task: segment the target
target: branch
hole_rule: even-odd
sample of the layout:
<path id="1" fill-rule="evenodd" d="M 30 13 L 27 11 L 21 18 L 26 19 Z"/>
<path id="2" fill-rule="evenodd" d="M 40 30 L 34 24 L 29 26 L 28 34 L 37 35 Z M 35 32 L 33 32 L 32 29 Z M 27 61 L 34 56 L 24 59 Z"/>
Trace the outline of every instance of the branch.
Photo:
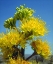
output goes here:
<path id="1" fill-rule="evenodd" d="M 28 60 L 32 57 L 32 56 L 37 55 L 37 54 L 36 50 L 32 55 L 25 59 Z"/>

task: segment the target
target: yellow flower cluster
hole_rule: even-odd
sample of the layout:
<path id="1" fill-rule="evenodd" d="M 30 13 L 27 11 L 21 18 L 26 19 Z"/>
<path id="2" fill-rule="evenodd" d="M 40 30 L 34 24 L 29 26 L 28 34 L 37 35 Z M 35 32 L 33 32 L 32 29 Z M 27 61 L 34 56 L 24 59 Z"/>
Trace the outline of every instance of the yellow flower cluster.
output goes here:
<path id="1" fill-rule="evenodd" d="M 32 64 L 32 63 L 24 60 L 20 58 L 16 59 L 18 60 L 10 59 L 8 64 Z"/>
<path id="2" fill-rule="evenodd" d="M 8 33 L 6 34 L 2 33 L 4 34 L 0 35 L 0 48 L 4 49 L 2 48 L 7 47 L 12 48 L 13 45 L 18 45 L 19 44 L 23 49 L 25 47 L 26 43 L 26 38 L 24 41 L 24 35 L 19 33 L 17 30 L 12 30 Z"/>
<path id="3" fill-rule="evenodd" d="M 20 39 L 20 34 L 18 32 L 14 31 L 10 31 L 9 33 L 2 35 L 4 36 L 0 38 L 0 43 L 1 47 L 2 47 L 1 43 L 2 44 L 4 45 L 2 46 L 12 47 L 12 45 L 20 44 L 19 43 L 19 42 L 21 38 Z"/>
<path id="4" fill-rule="evenodd" d="M 37 53 L 41 55 L 45 58 L 49 58 L 48 57 L 50 54 L 50 49 L 48 44 L 46 43 L 48 42 L 42 42 L 42 40 L 35 40 L 37 41 L 33 41 L 31 45 L 32 45 L 32 49 L 33 47 L 35 51 L 36 50 Z"/>
<path id="5" fill-rule="evenodd" d="M 28 32 L 33 31 L 36 36 L 40 36 L 41 34 L 41 36 L 45 35 L 46 32 L 47 34 L 47 30 L 45 26 L 46 23 L 42 20 L 38 18 L 30 18 L 32 19 L 25 21 L 27 22 L 22 23 L 21 28 L 22 30 L 26 32 L 28 31 L 30 31 Z"/>
<path id="6" fill-rule="evenodd" d="M 4 34 L 4 33 L 0 35 L 0 45 L 1 51 L 3 54 L 3 55 L 4 58 L 8 58 L 8 56 L 11 56 L 13 51 L 12 48 L 13 45 L 17 45 L 21 42 L 19 41 L 23 38 L 21 38 L 19 33 L 15 30 L 12 30 L 6 34 Z"/>

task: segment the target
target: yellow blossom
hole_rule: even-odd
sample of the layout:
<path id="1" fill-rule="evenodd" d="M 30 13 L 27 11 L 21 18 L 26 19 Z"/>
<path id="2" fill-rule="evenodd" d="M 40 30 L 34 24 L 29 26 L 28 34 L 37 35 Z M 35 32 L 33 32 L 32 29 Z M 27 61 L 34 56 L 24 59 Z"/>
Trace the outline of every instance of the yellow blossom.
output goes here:
<path id="1" fill-rule="evenodd" d="M 0 38 L 0 43 L 4 45 L 5 46 L 11 47 L 13 45 L 19 44 L 20 38 L 21 40 L 20 34 L 16 31 L 10 31 L 9 33 L 5 34 L 4 35 L 4 36 Z"/>
<path id="2" fill-rule="evenodd" d="M 11 31 L 5 34 L 1 35 L 0 40 L 0 48 L 1 48 L 3 53 L 3 57 L 6 58 L 10 55 L 11 55 L 13 51 L 12 50 L 12 46 L 14 45 L 18 45 L 20 42 L 21 37 L 20 36 L 19 31 L 18 33 L 15 29 L 15 31 Z M 8 53 L 7 54 L 7 52 L 8 52 Z"/>
<path id="3" fill-rule="evenodd" d="M 30 31 L 28 32 L 33 31 L 34 34 L 38 36 L 40 35 L 43 36 L 47 33 L 47 30 L 45 26 L 46 24 L 44 21 L 38 18 L 30 18 L 32 19 L 28 20 L 25 22 L 21 24 L 21 29 L 25 32 Z"/>
<path id="4" fill-rule="evenodd" d="M 17 60 L 11 59 L 10 59 L 8 64 L 33 64 L 31 62 L 23 60 L 22 58 L 18 58 Z"/>
<path id="5" fill-rule="evenodd" d="M 49 46 L 46 41 L 42 42 L 42 40 L 38 39 L 40 40 L 33 41 L 31 44 L 34 49 L 34 51 L 35 49 L 37 53 L 41 55 L 45 58 L 47 58 L 50 54 L 50 50 Z"/>

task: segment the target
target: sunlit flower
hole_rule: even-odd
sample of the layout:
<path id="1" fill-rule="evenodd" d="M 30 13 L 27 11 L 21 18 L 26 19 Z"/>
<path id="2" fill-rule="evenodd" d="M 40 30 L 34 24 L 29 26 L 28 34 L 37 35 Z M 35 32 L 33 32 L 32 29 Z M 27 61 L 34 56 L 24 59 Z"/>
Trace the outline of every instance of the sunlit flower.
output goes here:
<path id="1" fill-rule="evenodd" d="M 13 45 L 19 44 L 20 36 L 18 32 L 14 31 L 10 31 L 9 33 L 5 34 L 4 35 L 0 40 L 1 40 L 1 42 L 4 46 L 8 46 L 9 47 Z"/>
<path id="2" fill-rule="evenodd" d="M 31 62 L 23 60 L 22 58 L 18 58 L 17 60 L 11 59 L 10 59 L 8 64 L 33 64 Z"/>
<path id="3" fill-rule="evenodd" d="M 46 41 L 42 42 L 42 40 L 38 39 L 40 40 L 33 41 L 31 44 L 34 49 L 34 51 L 35 49 L 37 53 L 41 55 L 45 58 L 47 58 L 50 54 L 50 50 L 49 46 Z"/>
<path id="4" fill-rule="evenodd" d="M 47 32 L 47 30 L 45 26 L 46 23 L 42 20 L 38 18 L 30 18 L 32 19 L 28 20 L 25 22 L 21 24 L 21 29 L 25 32 L 30 31 L 28 32 L 32 31 L 33 31 L 33 33 L 37 36 L 41 36 L 39 35 L 44 36 Z"/>
<path id="5" fill-rule="evenodd" d="M 11 31 L 5 34 L 3 33 L 0 37 L 0 48 L 2 49 L 1 52 L 3 53 L 3 57 L 6 58 L 9 56 L 11 56 L 13 51 L 12 48 L 13 45 L 18 45 L 20 42 L 22 38 L 22 36 L 21 38 L 19 32 L 15 31 L 17 30 L 12 31 L 11 29 Z M 8 52 L 8 53 L 7 54 L 7 52 Z"/>

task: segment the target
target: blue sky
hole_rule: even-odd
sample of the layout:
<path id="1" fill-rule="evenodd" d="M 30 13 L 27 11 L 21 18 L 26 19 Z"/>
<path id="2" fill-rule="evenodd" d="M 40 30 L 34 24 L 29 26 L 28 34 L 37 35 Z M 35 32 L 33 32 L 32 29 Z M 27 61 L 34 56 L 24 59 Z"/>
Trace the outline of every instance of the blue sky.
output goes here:
<path id="1" fill-rule="evenodd" d="M 53 0 L 0 0 L 0 33 L 3 32 L 7 31 L 6 30 L 3 25 L 5 20 L 9 18 L 9 17 L 13 17 L 13 16 L 16 11 L 16 7 L 20 7 L 18 6 L 25 4 L 27 8 L 28 7 L 34 9 L 36 12 L 34 15 L 38 17 L 41 17 L 46 23 L 49 30 L 50 31 L 46 37 L 43 38 L 46 39 L 48 41 L 51 48 L 51 51 L 53 51 L 53 38 L 52 40 L 53 36 L 53 28 L 52 30 L 53 26 Z M 29 46 L 27 47 L 29 48 L 27 48 L 25 53 L 28 54 L 26 53 L 31 54 L 33 52 Z M 52 53 L 53 55 L 53 52 Z"/>

